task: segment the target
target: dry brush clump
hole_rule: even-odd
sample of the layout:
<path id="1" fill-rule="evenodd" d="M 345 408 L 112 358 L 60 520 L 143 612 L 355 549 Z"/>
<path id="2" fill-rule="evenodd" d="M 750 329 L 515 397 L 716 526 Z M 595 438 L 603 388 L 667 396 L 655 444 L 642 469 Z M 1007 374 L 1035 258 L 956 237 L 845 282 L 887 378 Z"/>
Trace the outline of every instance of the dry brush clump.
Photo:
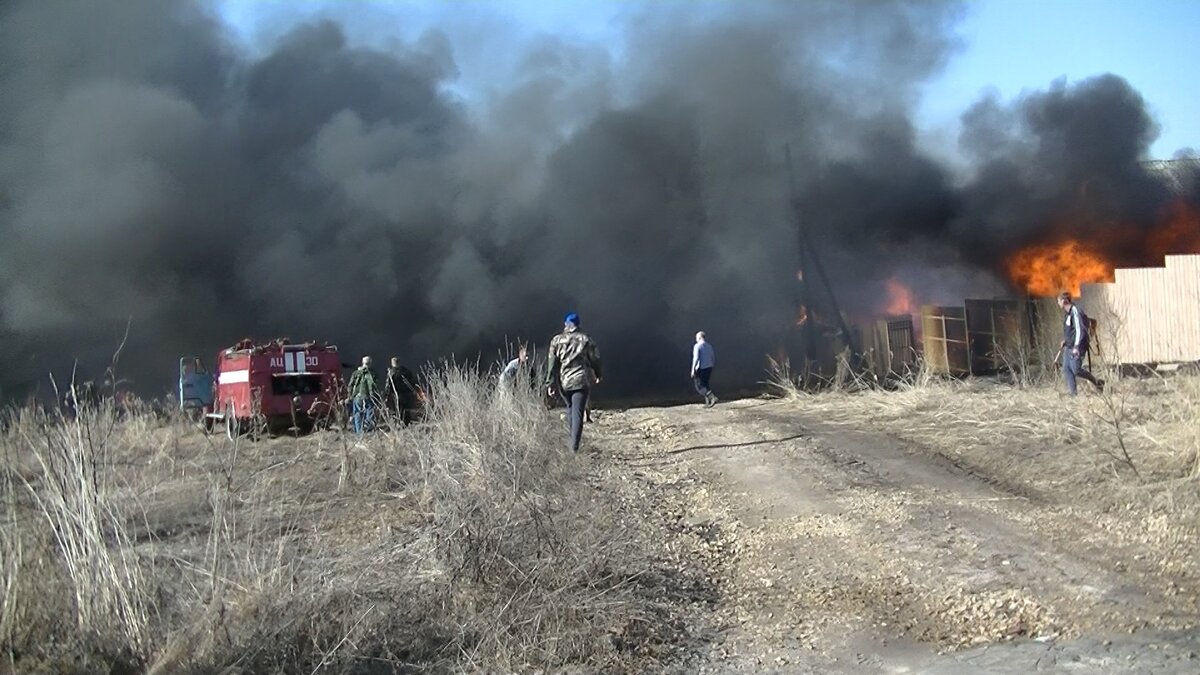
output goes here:
<path id="1" fill-rule="evenodd" d="M 55 650 L 70 651 L 69 643 L 79 643 L 85 652 L 120 661 L 136 661 L 149 645 L 151 620 L 145 568 L 131 542 L 126 522 L 136 516 L 131 505 L 116 497 L 125 490 L 118 473 L 109 469 L 116 459 L 109 453 L 122 432 L 116 420 L 118 412 L 110 400 L 95 406 L 84 406 L 71 418 L 31 408 L 8 412 L 3 436 L 4 466 L 4 510 L 0 552 L 3 556 L 6 589 L 0 634 L 14 659 L 20 645 L 38 641 Z"/>
<path id="2" fill-rule="evenodd" d="M 532 385 L 498 390 L 494 380 L 472 369 L 445 364 L 427 371 L 429 406 L 425 422 L 406 427 L 383 418 L 384 429 L 360 438 L 340 430 L 254 442 L 203 435 L 180 418 L 122 413 L 106 402 L 72 417 L 30 409 L 10 410 L 0 438 L 3 452 L 0 637 L 7 668 L 19 672 L 390 672 L 519 671 L 535 669 L 636 670 L 636 654 L 613 646 L 630 624 L 644 622 L 653 608 L 631 589 L 640 555 L 613 519 L 582 458 L 565 453 L 558 419 L 546 411 Z"/>
<path id="3" fill-rule="evenodd" d="M 565 431 L 545 409 L 539 391 L 526 379 L 499 388 L 479 370 L 446 365 L 429 371 L 428 439 L 412 447 L 419 469 L 411 486 L 420 496 L 420 506 L 431 533 L 440 568 L 456 591 L 449 596 L 448 610 L 464 631 L 463 658 L 471 667 L 501 667 L 506 671 L 616 658 L 607 636 L 642 617 L 632 601 L 628 580 L 639 556 L 616 524 L 605 494 L 590 483 L 580 459 L 565 450 Z"/>

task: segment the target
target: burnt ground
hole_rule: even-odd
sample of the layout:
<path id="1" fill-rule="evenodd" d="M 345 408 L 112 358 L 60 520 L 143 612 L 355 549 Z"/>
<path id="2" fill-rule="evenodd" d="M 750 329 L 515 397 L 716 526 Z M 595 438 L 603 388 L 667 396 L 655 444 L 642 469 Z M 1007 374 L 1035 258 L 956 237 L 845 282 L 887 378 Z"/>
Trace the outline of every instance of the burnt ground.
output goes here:
<path id="1" fill-rule="evenodd" d="M 594 479 L 608 488 L 658 557 L 639 582 L 672 606 L 685 656 L 664 661 L 663 669 L 684 672 L 1025 673 L 1200 673 L 1200 563 L 1177 531 L 1155 536 L 1121 527 L 1121 516 L 1081 505 L 1068 494 L 1047 495 L 956 462 L 888 432 L 828 423 L 798 402 L 744 399 L 708 409 L 698 405 L 599 412 L 584 437 Z"/>

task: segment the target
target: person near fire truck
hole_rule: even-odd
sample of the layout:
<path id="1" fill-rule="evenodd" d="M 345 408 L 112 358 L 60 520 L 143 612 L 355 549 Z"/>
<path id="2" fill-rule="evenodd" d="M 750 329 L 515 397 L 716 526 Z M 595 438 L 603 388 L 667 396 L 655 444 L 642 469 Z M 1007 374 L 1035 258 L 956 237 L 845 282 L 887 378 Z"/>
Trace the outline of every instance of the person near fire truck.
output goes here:
<path id="1" fill-rule="evenodd" d="M 545 384 L 546 391 L 553 397 L 557 392 L 568 407 L 569 447 L 572 452 L 578 452 L 582 436 L 582 431 L 587 413 L 587 405 L 591 387 L 602 380 L 601 363 L 598 348 L 588 335 L 580 330 L 580 318 L 576 312 L 565 315 L 563 332 L 552 338 L 549 345 Z"/>
<path id="2" fill-rule="evenodd" d="M 384 382 L 384 400 L 389 416 L 393 416 L 405 426 L 409 424 L 414 411 L 418 406 L 416 391 L 417 385 L 415 376 L 409 369 L 402 366 L 398 357 L 392 356 L 390 362 Z"/>
<path id="3" fill-rule="evenodd" d="M 1083 379 L 1092 382 L 1101 393 L 1104 387 L 1104 380 L 1095 378 L 1088 370 L 1083 368 L 1083 357 L 1088 352 L 1090 344 L 1089 323 L 1085 314 L 1072 300 L 1070 293 L 1064 292 L 1059 295 L 1058 304 L 1065 314 L 1064 327 L 1064 337 L 1060 349 L 1062 356 L 1062 367 L 1069 395 L 1073 396 L 1077 395 L 1077 379 Z"/>
<path id="4" fill-rule="evenodd" d="M 355 433 L 360 435 L 372 429 L 374 421 L 374 406 L 379 392 L 375 375 L 371 367 L 372 361 L 371 356 L 363 356 L 362 364 L 352 375 L 348 385 L 348 391 L 352 401 L 352 419 Z"/>

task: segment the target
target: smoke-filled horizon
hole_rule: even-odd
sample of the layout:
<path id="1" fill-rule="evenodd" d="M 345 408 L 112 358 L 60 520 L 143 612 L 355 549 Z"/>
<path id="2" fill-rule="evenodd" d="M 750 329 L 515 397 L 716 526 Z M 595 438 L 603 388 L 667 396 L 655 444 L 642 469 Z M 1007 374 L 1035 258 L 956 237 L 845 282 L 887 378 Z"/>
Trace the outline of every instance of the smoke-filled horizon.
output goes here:
<path id="1" fill-rule="evenodd" d="M 85 377 L 98 376 L 129 326 L 120 366 L 146 394 L 170 390 L 178 354 L 209 355 L 245 336 L 338 342 L 350 361 L 364 353 L 416 363 L 450 356 L 492 359 L 507 340 L 548 341 L 567 311 L 577 311 L 602 348 L 610 393 L 670 391 L 685 388 L 691 335 L 706 329 L 731 380 L 754 381 L 795 320 L 797 236 L 783 160 L 785 143 L 794 155 L 798 210 L 816 238 L 846 313 L 867 317 L 885 308 L 884 283 L 895 276 L 932 301 L 1006 292 L 1002 260 L 1023 246 L 1061 234 L 1099 237 L 1123 261 L 1148 262 L 1142 235 L 1178 200 L 1196 204 L 1195 175 L 1174 186 L 1141 165 L 1158 130 L 1137 90 L 1116 75 L 1050 87 L 1009 102 L 986 97 L 964 112 L 960 145 L 972 168 L 964 176 L 922 150 L 912 116 L 921 86 L 954 54 L 958 4 L 918 2 L 763 2 L 736 16 L 696 18 L 677 10 L 646 11 L 626 24 L 620 59 L 596 45 L 547 36 L 515 41 L 503 77 L 468 98 L 455 92 L 458 46 L 442 30 L 368 47 L 333 19 L 304 23 L 248 53 L 201 3 L 134 0 L 118 3 L 12 1 L 0 9 L 0 388 L 12 395 L 37 388 L 78 360 Z"/>

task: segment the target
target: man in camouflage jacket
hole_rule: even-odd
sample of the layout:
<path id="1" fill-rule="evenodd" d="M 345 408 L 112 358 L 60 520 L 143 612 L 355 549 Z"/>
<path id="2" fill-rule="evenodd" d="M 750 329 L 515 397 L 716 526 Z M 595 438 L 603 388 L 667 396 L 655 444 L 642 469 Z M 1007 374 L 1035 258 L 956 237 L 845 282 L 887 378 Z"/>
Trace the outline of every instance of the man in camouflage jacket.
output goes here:
<path id="1" fill-rule="evenodd" d="M 348 392 L 352 401 L 352 418 L 354 430 L 358 435 L 370 430 L 373 426 L 375 400 L 378 395 L 378 388 L 375 375 L 371 368 L 372 362 L 371 357 L 365 355 L 362 360 L 362 364 L 352 375 L 348 385 Z"/>
<path id="2" fill-rule="evenodd" d="M 590 389 L 593 384 L 598 384 L 602 379 L 601 364 L 598 349 L 593 341 L 579 329 L 580 320 L 578 314 L 570 313 L 565 318 L 563 332 L 555 336 L 550 342 L 545 384 L 548 392 L 552 397 L 557 392 L 567 404 L 570 433 L 570 449 L 575 453 L 579 449 Z"/>

